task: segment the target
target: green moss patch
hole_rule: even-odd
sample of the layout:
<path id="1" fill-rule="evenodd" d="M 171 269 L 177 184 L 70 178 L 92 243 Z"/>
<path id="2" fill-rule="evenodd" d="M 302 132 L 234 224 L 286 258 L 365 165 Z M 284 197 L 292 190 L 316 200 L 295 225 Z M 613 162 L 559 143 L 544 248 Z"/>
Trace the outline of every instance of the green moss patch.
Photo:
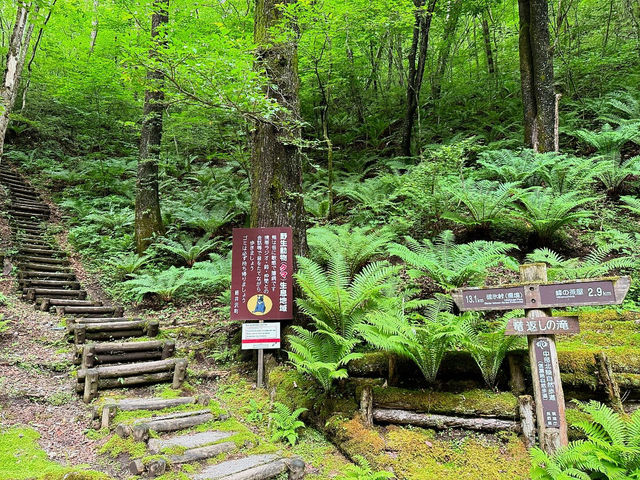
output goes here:
<path id="1" fill-rule="evenodd" d="M 12 428 L 7 430 L 0 430 L 0 478 L 8 480 L 38 479 L 47 480 L 101 480 L 108 480 L 112 478 L 100 472 L 85 470 L 83 466 L 72 467 L 65 467 L 49 460 L 45 451 L 41 449 L 37 442 L 39 438 L 38 432 L 29 428 Z"/>
<path id="2" fill-rule="evenodd" d="M 426 390 L 410 390 L 391 387 L 387 388 L 375 387 L 373 391 L 374 404 L 387 407 L 408 409 L 420 412 L 444 414 L 481 416 L 493 416 L 512 419 L 516 417 L 517 407 L 517 398 L 511 392 L 504 392 L 496 393 L 490 390 L 474 389 L 460 393 L 442 392 Z"/>
<path id="3" fill-rule="evenodd" d="M 127 454 L 132 458 L 142 458 L 146 453 L 146 444 L 143 442 L 135 442 L 131 437 L 124 439 L 117 435 L 113 435 L 101 448 L 99 451 L 100 454 L 106 454 L 113 458 L 117 458 L 120 454 Z"/>

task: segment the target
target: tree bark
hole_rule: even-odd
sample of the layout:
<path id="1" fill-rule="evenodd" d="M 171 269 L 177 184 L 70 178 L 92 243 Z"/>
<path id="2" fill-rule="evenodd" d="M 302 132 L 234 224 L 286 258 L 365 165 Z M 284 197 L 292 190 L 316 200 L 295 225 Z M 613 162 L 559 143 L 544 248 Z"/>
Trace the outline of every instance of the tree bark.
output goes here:
<path id="1" fill-rule="evenodd" d="M 307 251 L 306 228 L 306 217 L 303 203 L 302 186 L 302 165 L 299 149 L 300 129 L 299 82 L 297 66 L 297 43 L 293 40 L 274 41 L 271 35 L 271 28 L 280 23 L 283 18 L 283 12 L 279 6 L 282 2 L 278 0 L 256 0 L 254 37 L 257 48 L 256 68 L 265 72 L 269 82 L 274 88 L 266 87 L 265 95 L 276 102 L 281 109 L 272 121 L 260 121 L 256 123 L 252 140 L 251 187 L 251 227 L 267 227 L 292 226 L 294 253 L 303 256 Z M 285 4 L 295 3 L 295 0 L 285 0 Z"/>
<path id="2" fill-rule="evenodd" d="M 495 71 L 495 65 L 494 61 L 492 48 L 491 43 L 491 37 L 489 25 L 487 17 L 487 12 L 483 11 L 481 16 L 481 20 L 483 36 L 486 57 L 487 63 L 487 68 L 489 75 L 494 75 Z"/>
<path id="3" fill-rule="evenodd" d="M 151 29 L 152 47 L 149 54 L 152 66 L 147 70 L 147 78 L 148 86 L 145 92 L 145 96 L 136 187 L 135 216 L 135 227 L 136 249 L 139 254 L 145 251 L 150 244 L 153 236 L 164 233 L 164 228 L 161 215 L 158 188 L 158 162 L 161 144 L 163 124 L 164 96 L 164 75 L 158 67 L 153 65 L 158 62 L 158 50 L 166 44 L 164 30 L 168 23 L 168 10 L 169 0 L 154 0 L 155 11 L 152 16 Z"/>
<path id="4" fill-rule="evenodd" d="M 98 14 L 99 0 L 93 0 L 93 14 L 94 16 L 92 22 L 92 29 L 90 37 L 90 43 L 89 56 L 91 56 L 94 50 L 97 38 L 98 33 L 99 21 Z"/>
<path id="5" fill-rule="evenodd" d="M 525 146 L 540 152 L 549 152 L 555 150 L 555 122 L 556 124 L 553 59 L 548 27 L 548 0 L 519 0 L 519 15 L 520 23 L 519 46 L 521 81 L 524 117 Z"/>
<path id="6" fill-rule="evenodd" d="M 414 0 L 415 10 L 415 18 L 412 43 L 409 53 L 409 69 L 407 85 L 407 105 L 404 129 L 402 143 L 402 151 L 404 155 L 411 156 L 411 145 L 412 133 L 418 106 L 428 48 L 430 27 L 437 0 L 429 0 L 429 3 L 425 11 L 425 0 Z"/>
<path id="7" fill-rule="evenodd" d="M 436 71 L 432 83 L 432 95 L 434 100 L 438 100 L 441 95 L 442 82 L 448 62 L 456 31 L 458 26 L 462 4 L 462 0 L 454 0 L 450 5 L 448 15 L 444 28 L 443 42 L 438 56 Z"/>
<path id="8" fill-rule="evenodd" d="M 2 83 L 0 87 L 0 160 L 4 150 L 4 143 L 10 115 L 14 106 L 17 95 L 28 47 L 33 29 L 33 25 L 28 26 L 28 21 L 31 5 L 32 4 L 22 1 L 19 5 L 16 13 L 16 17 L 9 43 Z"/>

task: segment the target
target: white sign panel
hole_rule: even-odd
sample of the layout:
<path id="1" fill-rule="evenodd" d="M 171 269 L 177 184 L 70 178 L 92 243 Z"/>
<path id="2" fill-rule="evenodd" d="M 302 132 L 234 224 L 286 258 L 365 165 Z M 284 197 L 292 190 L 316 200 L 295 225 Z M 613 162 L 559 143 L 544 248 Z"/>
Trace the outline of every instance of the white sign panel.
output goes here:
<path id="1" fill-rule="evenodd" d="M 242 326 L 242 349 L 275 349 L 280 348 L 280 322 L 266 322 L 264 323 L 244 323 Z"/>

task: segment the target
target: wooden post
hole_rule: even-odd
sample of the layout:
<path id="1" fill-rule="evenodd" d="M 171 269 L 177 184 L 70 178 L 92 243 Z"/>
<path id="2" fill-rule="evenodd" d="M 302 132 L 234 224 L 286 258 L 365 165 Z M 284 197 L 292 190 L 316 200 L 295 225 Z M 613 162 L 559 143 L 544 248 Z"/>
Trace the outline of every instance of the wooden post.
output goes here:
<path id="1" fill-rule="evenodd" d="M 264 378 L 264 352 L 263 348 L 258 350 L 257 371 L 257 388 L 263 388 Z M 263 323 L 263 320 L 260 320 L 259 323 Z"/>
<path id="2" fill-rule="evenodd" d="M 304 461 L 300 457 L 295 457 L 288 462 L 288 480 L 300 480 L 304 478 L 305 474 L 305 470 L 306 466 Z"/>
<path id="3" fill-rule="evenodd" d="M 84 391 L 84 397 L 83 399 L 85 403 L 90 403 L 93 399 L 97 397 L 99 377 L 97 372 L 89 371 L 88 370 L 85 378 Z"/>
<path id="4" fill-rule="evenodd" d="M 112 403 L 104 406 L 102 410 L 101 423 L 101 428 L 109 428 L 111 422 L 115 416 L 117 411 L 117 405 Z"/>
<path id="5" fill-rule="evenodd" d="M 525 392 L 525 385 L 523 368 L 521 355 L 517 355 L 512 352 L 507 355 L 507 357 L 510 375 L 509 381 L 509 385 L 512 392 L 516 395 L 520 395 Z"/>
<path id="6" fill-rule="evenodd" d="M 535 428 L 534 409 L 533 398 L 529 395 L 523 395 L 518 397 L 518 402 L 522 433 L 527 448 L 532 448 L 535 444 Z"/>
<path id="7" fill-rule="evenodd" d="M 363 425 L 368 428 L 373 428 L 373 400 L 372 387 L 368 385 L 363 387 L 361 395 L 360 410 L 360 414 L 362 421 Z"/>
<path id="8" fill-rule="evenodd" d="M 187 365 L 188 363 L 186 359 L 178 359 L 175 364 L 173 377 L 172 388 L 177 389 L 181 387 L 185 379 L 186 375 Z"/>
<path id="9" fill-rule="evenodd" d="M 619 387 L 614 377 L 614 376 L 610 361 L 604 352 L 595 353 L 595 360 L 598 371 L 599 380 L 603 384 L 612 407 L 617 412 L 623 414 L 625 413 L 620 394 Z"/>
<path id="10" fill-rule="evenodd" d="M 564 396 L 561 381 L 554 335 L 529 335 L 528 339 L 530 360 L 537 421 L 538 425 L 538 436 L 541 449 L 550 454 L 554 453 L 559 447 L 568 445 L 568 438 Z M 542 283 L 547 281 L 546 264 L 541 263 L 522 265 L 520 269 L 520 278 L 522 282 Z M 533 320 L 540 317 L 552 316 L 550 310 L 532 309 L 525 309 L 526 318 Z"/>

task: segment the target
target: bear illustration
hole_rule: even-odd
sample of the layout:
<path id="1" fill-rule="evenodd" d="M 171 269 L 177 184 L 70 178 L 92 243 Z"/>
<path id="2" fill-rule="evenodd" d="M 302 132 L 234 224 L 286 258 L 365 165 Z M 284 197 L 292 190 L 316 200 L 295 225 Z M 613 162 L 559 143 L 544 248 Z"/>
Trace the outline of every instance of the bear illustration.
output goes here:
<path id="1" fill-rule="evenodd" d="M 256 314 L 257 313 L 265 313 L 266 309 L 266 306 L 264 302 L 264 298 L 263 295 L 258 295 L 257 302 L 255 307 L 252 313 Z"/>

